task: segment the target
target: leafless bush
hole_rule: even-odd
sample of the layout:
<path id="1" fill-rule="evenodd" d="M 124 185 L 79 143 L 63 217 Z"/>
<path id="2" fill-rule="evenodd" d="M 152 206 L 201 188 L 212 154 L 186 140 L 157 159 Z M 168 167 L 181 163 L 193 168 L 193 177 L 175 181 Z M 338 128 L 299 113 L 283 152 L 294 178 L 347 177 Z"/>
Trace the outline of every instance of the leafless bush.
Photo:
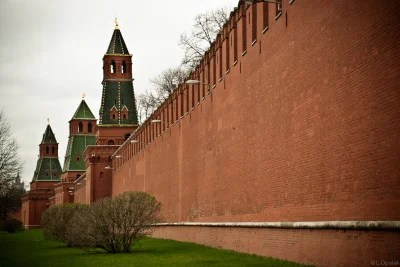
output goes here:
<path id="1" fill-rule="evenodd" d="M 70 228 L 73 223 L 72 219 L 75 213 L 79 210 L 87 210 L 90 206 L 76 203 L 70 203 L 64 204 L 56 205 L 46 210 L 43 214 L 41 220 L 41 224 L 43 228 L 43 234 L 46 239 L 62 242 L 70 246 L 74 245 L 68 233 L 68 229 Z"/>
<path id="2" fill-rule="evenodd" d="M 73 223 L 69 229 L 68 234 L 72 239 L 71 244 L 85 249 L 100 248 L 112 253 L 125 252 L 130 252 L 132 246 L 143 237 L 150 234 L 155 224 L 161 222 L 161 203 L 157 201 L 154 197 L 144 192 L 127 192 L 113 198 L 106 198 L 94 203 L 89 209 L 77 211 L 72 219 Z"/>

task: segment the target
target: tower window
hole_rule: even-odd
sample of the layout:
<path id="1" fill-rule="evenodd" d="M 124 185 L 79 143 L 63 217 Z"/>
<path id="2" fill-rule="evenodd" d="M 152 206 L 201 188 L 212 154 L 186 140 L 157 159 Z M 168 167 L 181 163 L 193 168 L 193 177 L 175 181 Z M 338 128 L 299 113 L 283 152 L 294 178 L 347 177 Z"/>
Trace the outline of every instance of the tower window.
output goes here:
<path id="1" fill-rule="evenodd" d="M 79 122 L 78 128 L 78 132 L 83 132 L 83 123 L 81 122 Z"/>
<path id="2" fill-rule="evenodd" d="M 126 114 L 125 115 L 124 113 L 123 118 L 126 119 Z"/>
<path id="3" fill-rule="evenodd" d="M 46 147 L 46 154 L 49 154 L 49 147 Z"/>
<path id="4" fill-rule="evenodd" d="M 76 175 L 76 179 L 80 179 L 78 178 L 82 175 L 78 174 Z"/>
<path id="5" fill-rule="evenodd" d="M 51 171 L 47 170 L 45 172 L 46 176 L 49 176 L 50 172 Z"/>
<path id="6" fill-rule="evenodd" d="M 55 169 L 53 172 L 53 176 L 57 176 L 57 171 Z"/>
<path id="7" fill-rule="evenodd" d="M 128 134 L 125 134 L 125 140 L 127 140 L 130 136 L 129 132 Z"/>
<path id="8" fill-rule="evenodd" d="M 116 119 L 116 118 L 115 114 L 112 114 L 112 118 L 115 119 Z"/>
<path id="9" fill-rule="evenodd" d="M 104 179 L 104 173 L 102 172 L 100 172 L 100 178 L 101 180 Z"/>
<path id="10" fill-rule="evenodd" d="M 76 159 L 79 163 L 80 159 L 80 155 L 77 155 L 76 158 Z"/>
<path id="11" fill-rule="evenodd" d="M 109 140 L 108 143 L 108 145 L 114 145 L 114 141 L 113 140 Z"/>
<path id="12" fill-rule="evenodd" d="M 110 68 L 112 69 L 110 69 L 111 73 L 115 73 L 116 69 L 116 64 L 114 60 L 112 60 Z"/>
<path id="13" fill-rule="evenodd" d="M 92 124 L 90 121 L 88 124 L 88 132 L 92 132 Z"/>
<path id="14" fill-rule="evenodd" d="M 55 152 L 55 148 L 53 147 L 52 147 L 52 154 L 56 153 Z"/>
<path id="15" fill-rule="evenodd" d="M 126 61 L 123 61 L 121 67 L 121 71 L 122 73 L 126 73 Z"/>

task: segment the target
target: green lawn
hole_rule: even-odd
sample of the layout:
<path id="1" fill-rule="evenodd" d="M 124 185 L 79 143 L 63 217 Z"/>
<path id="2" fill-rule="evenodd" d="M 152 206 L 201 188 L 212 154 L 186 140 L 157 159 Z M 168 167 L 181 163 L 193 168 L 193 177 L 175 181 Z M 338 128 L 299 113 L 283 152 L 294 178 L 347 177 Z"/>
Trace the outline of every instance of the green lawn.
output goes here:
<path id="1" fill-rule="evenodd" d="M 44 240 L 41 230 L 29 230 L 14 234 L 9 234 L 5 232 L 0 232 L 0 266 L 55 266 L 59 267 L 66 266 L 70 267 L 73 266 L 110 266 L 114 267 L 121 266 L 305 266 L 294 263 L 252 255 L 238 253 L 231 251 L 215 249 L 191 243 L 187 243 L 168 240 L 148 238 L 140 241 L 140 246 L 136 245 L 131 253 L 127 254 L 109 254 L 104 252 L 92 253 L 88 253 L 82 250 L 74 248 L 69 248 L 61 243 Z"/>

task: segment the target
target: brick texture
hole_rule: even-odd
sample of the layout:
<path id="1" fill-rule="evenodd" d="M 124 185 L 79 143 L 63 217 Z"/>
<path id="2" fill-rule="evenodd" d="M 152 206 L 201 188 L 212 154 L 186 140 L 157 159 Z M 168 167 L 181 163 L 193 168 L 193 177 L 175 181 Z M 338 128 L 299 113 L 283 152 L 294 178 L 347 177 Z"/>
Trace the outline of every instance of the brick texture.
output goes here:
<path id="1" fill-rule="evenodd" d="M 284 0 L 281 16 L 275 21 L 276 9 L 271 3 L 268 10 L 262 2 L 246 8 L 241 0 L 236 16 L 237 22 L 237 46 L 230 47 L 232 56 L 237 50 L 238 64 L 229 61 L 230 69 L 226 74 L 227 37 L 218 39 L 221 43 L 217 51 L 218 60 L 210 60 L 211 68 L 201 66 L 191 77 L 202 80 L 210 74 L 210 81 L 215 81 L 217 87 L 198 104 L 198 89 L 203 97 L 202 86 L 190 86 L 177 90 L 170 100 L 173 104 L 163 105 L 154 113 L 168 123 L 168 127 L 148 123 L 153 116 L 137 130 L 130 140 L 136 139 L 146 144 L 126 142 L 116 153 L 124 158 L 113 159 L 112 196 L 127 191 L 145 191 L 155 195 L 162 203 L 167 222 L 193 221 L 204 222 L 275 221 L 400 220 L 400 138 L 400 63 L 399 1 L 296 1 L 290 5 Z M 347 255 L 354 255 L 359 263 L 366 263 L 374 255 L 399 255 L 398 233 L 349 231 L 260 230 L 263 236 L 276 235 L 276 241 L 266 241 L 268 249 L 262 250 L 253 246 L 262 246 L 264 241 L 250 242 L 257 235 L 243 229 L 237 230 L 206 229 L 204 234 L 195 235 L 195 228 L 167 228 L 158 230 L 156 235 L 218 246 L 218 241 L 207 242 L 209 238 L 221 238 L 221 247 L 320 265 L 339 265 Z M 233 235 L 245 234 L 250 236 L 240 245 L 233 245 Z M 185 105 L 189 101 L 190 112 L 178 115 L 176 106 Z M 257 18 L 249 19 L 250 14 L 258 14 Z M 248 36 L 257 38 L 255 44 Z M 352 265 L 351 257 L 345 265 Z M 292 256 L 288 255 L 292 250 L 297 251 Z M 219 81 L 221 64 L 223 72 Z M 190 95 L 180 99 L 180 94 Z"/>

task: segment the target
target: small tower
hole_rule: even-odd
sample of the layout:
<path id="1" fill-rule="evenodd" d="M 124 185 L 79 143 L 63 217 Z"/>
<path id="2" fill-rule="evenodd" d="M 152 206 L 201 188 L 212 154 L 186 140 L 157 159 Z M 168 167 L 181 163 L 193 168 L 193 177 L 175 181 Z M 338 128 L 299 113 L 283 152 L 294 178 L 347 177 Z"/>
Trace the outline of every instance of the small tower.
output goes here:
<path id="1" fill-rule="evenodd" d="M 54 134 L 50 125 L 50 123 L 48 123 L 41 142 L 39 145 L 39 157 L 37 161 L 37 164 L 30 187 L 31 190 L 26 194 L 21 197 L 22 203 L 21 215 L 22 221 L 26 228 L 39 228 L 41 221 L 41 215 L 49 205 L 49 199 L 53 197 L 54 195 L 53 189 L 54 185 L 60 181 L 61 169 L 60 163 L 58 157 L 58 144 Z"/>
<path id="2" fill-rule="evenodd" d="M 31 189 L 36 188 L 46 188 L 60 180 L 61 170 L 60 163 L 58 157 L 58 144 L 54 134 L 49 122 L 44 133 L 41 143 L 39 145 L 39 157 L 37 163 L 36 169 L 31 183 Z M 45 182 L 42 187 L 41 182 Z M 50 184 L 47 182 L 51 182 Z"/>
<path id="3" fill-rule="evenodd" d="M 74 182 L 78 178 L 85 172 L 84 159 L 83 153 L 85 149 L 88 145 L 95 145 L 95 139 L 96 139 L 94 131 L 97 127 L 96 122 L 97 121 L 84 99 L 84 96 L 81 102 L 69 123 L 70 127 L 70 131 L 67 149 L 64 162 L 63 173 L 61 178 L 62 182 Z"/>
<path id="4" fill-rule="evenodd" d="M 117 21 L 115 21 L 116 25 L 107 51 L 103 58 L 103 79 L 102 83 L 103 87 L 102 99 L 99 116 L 99 124 L 97 130 L 97 145 L 121 145 L 138 126 L 138 122 L 132 75 L 132 56 L 129 52 L 121 33 Z"/>

